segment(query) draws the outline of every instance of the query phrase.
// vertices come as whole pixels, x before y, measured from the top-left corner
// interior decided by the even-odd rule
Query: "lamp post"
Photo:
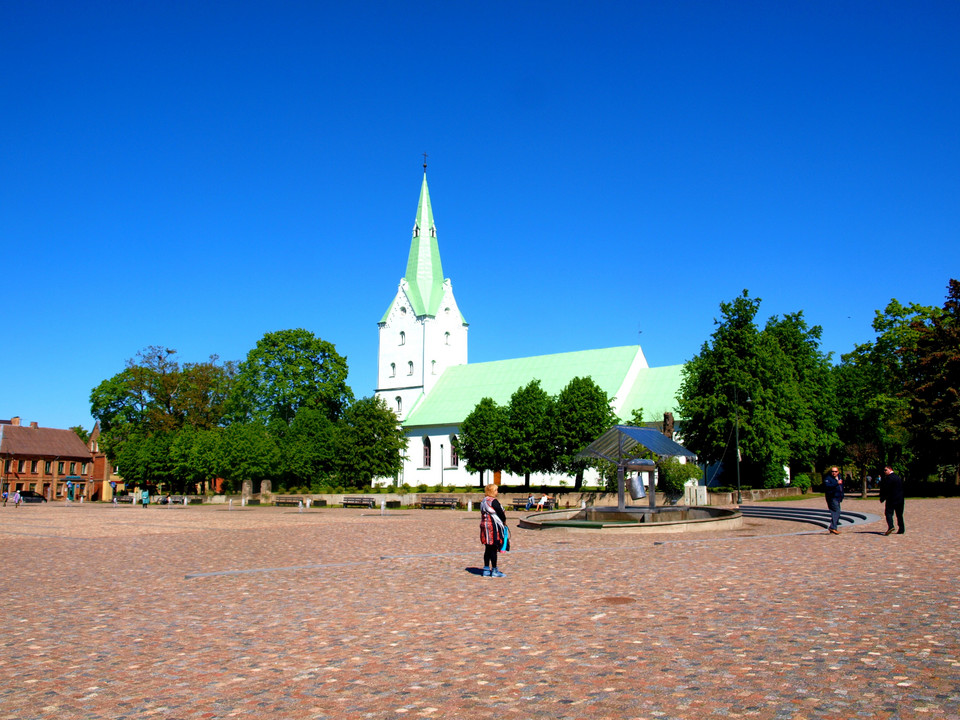
[[[736,414],[737,420],[735,433],[737,446],[737,506],[744,500],[740,495],[740,403],[735,400],[736,408]],[[734,398],[736,398],[736,390],[733,391]]]
[[[737,505],[741,504],[742,500],[741,491],[740,468],[741,457],[739,445],[739,411],[738,390],[735,385],[735,441],[737,457],[737,471],[736,475],[737,481]],[[753,402],[749,396],[746,400],[747,404]]]
[[[443,445],[441,442],[440,447],[440,469],[441,481],[440,486],[442,487],[444,486],[443,475],[443,466],[444,462],[443,455]]]

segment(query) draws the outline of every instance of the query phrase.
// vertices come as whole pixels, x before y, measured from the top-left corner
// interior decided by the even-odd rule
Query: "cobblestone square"
[[[0,508],[3,628],[0,634],[0,719],[230,718],[559,718],[757,718],[761,719],[960,718],[960,558],[959,499],[907,499],[907,534],[885,537],[883,520],[831,535],[811,525],[749,518],[738,532],[675,535],[594,535],[516,529],[517,513],[509,513],[514,550],[500,557],[506,578],[481,578],[478,514],[459,511],[271,508],[66,506],[59,503]],[[877,500],[847,499],[843,509],[883,514]],[[790,504],[823,507],[821,498]]]

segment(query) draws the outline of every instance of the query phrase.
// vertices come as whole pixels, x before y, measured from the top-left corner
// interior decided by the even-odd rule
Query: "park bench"
[[[343,498],[342,505],[344,507],[361,507],[374,508],[376,503],[375,498],[365,497],[349,496]]]
[[[513,509],[517,511],[525,511],[527,508],[528,496],[514,498],[511,502]],[[553,498],[548,498],[545,502],[541,509],[546,510],[553,510],[556,506],[556,500]],[[537,504],[540,498],[535,495],[535,500],[530,509],[533,510],[537,509]]]
[[[453,497],[435,496],[424,496],[419,499],[419,504],[421,508],[458,508],[460,503],[458,499]]]
[[[124,503],[133,504],[133,495],[120,495],[115,497],[118,503]]]
[[[278,495],[274,500],[274,506],[299,506],[303,499],[301,496],[293,495]]]

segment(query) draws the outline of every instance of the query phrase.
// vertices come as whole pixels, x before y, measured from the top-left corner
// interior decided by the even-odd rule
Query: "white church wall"
[[[398,478],[381,478],[375,483],[382,486],[397,485],[440,487],[479,487],[480,481],[478,472],[468,472],[463,458],[455,462],[452,454],[452,439],[458,431],[458,426],[412,429],[407,433],[408,445],[401,472]],[[541,487],[574,486],[575,478],[569,475],[554,473],[532,473],[529,486],[534,490]],[[523,487],[525,477],[501,471],[501,486]],[[597,487],[600,483],[599,475],[594,469],[588,469],[584,476],[584,487]],[[424,451],[425,439],[429,439],[430,453],[430,465],[424,464]],[[484,484],[494,482],[494,472],[486,471],[484,475]]]

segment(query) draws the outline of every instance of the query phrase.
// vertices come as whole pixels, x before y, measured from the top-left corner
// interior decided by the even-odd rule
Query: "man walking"
[[[825,498],[827,503],[827,506],[831,513],[831,519],[829,527],[829,533],[834,534],[840,534],[838,528],[841,512],[841,503],[844,498],[843,480],[838,467],[833,466],[823,480]]]
[[[898,534],[902,534],[906,531],[903,518],[904,502],[904,491],[902,478],[889,466],[885,466],[883,470],[884,475],[881,479],[880,483],[879,498],[881,502],[885,502],[885,515],[888,527],[885,536],[894,533],[894,513],[897,519]]]

